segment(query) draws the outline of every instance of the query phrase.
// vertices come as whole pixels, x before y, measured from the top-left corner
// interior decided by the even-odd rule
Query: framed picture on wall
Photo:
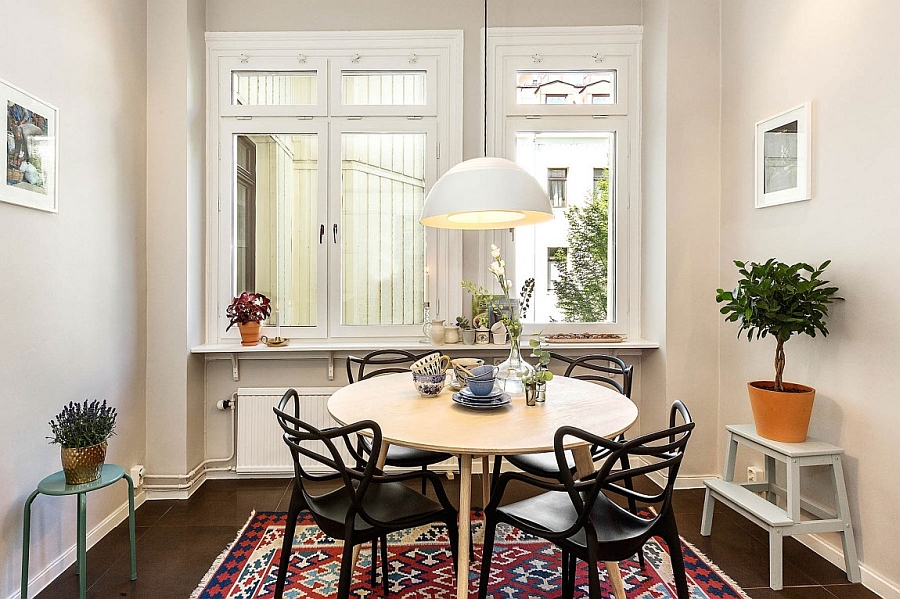
[[[58,212],[57,196],[58,112],[56,108],[0,78],[0,102],[6,114],[6,177],[0,189],[0,201],[50,212]]]
[[[811,199],[811,134],[810,121],[811,103],[806,103],[793,109],[756,123],[755,140],[755,208],[761,208]]]

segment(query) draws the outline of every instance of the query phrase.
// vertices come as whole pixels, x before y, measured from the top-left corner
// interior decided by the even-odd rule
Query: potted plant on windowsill
[[[86,400],[82,403],[71,402],[49,423],[51,430],[50,443],[61,445],[61,461],[67,485],[90,483],[100,477],[107,450],[107,441],[115,432],[117,412],[115,408],[107,405],[105,400],[101,403],[97,400],[90,401]]]
[[[716,301],[724,304],[720,309],[727,322],[740,322],[739,337],[746,330],[748,341],[771,335],[776,339],[774,381],[756,381],[748,383],[751,405],[758,434],[769,439],[786,442],[803,442],[806,438],[816,389],[804,385],[782,381],[785,364],[784,343],[797,333],[815,337],[818,332],[827,337],[828,331],[825,324],[829,304],[839,298],[834,296],[839,288],[827,286],[829,282],[820,278],[830,260],[815,268],[805,263],[789,265],[770,258],[764,264],[733,261],[739,270],[740,277],[733,291],[717,290]]]
[[[462,341],[465,345],[473,345],[475,342],[475,331],[472,327],[468,319],[458,315],[456,318],[456,323],[459,328]]]
[[[236,324],[240,330],[243,346],[254,346],[258,344],[260,339],[260,322],[271,314],[271,306],[270,301],[264,294],[243,292],[240,296],[234,298],[228,307],[226,313],[229,319],[229,324],[226,331]]]

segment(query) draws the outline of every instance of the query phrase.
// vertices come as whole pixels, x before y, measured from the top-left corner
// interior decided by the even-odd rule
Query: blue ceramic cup
[[[490,395],[494,388],[495,382],[495,378],[485,379],[477,379],[470,377],[467,382],[468,387],[472,394],[476,396],[482,397]]]

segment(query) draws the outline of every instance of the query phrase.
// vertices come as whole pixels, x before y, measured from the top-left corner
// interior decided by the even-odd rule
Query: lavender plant
[[[49,423],[53,435],[48,437],[51,444],[59,444],[65,448],[79,448],[88,447],[104,442],[115,433],[117,412],[115,407],[107,406],[106,399],[102,402],[86,400],[82,403],[71,402],[53,419]]]

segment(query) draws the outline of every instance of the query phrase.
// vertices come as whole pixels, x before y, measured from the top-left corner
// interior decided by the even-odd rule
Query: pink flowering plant
[[[260,293],[252,293],[244,292],[239,296],[234,298],[232,302],[228,307],[226,313],[230,321],[226,331],[236,324],[245,324],[251,322],[260,322],[268,317],[271,313],[271,307],[270,300],[264,295]]]
[[[106,399],[102,402],[86,400],[82,403],[70,402],[56,417],[49,422],[52,436],[47,437],[52,444],[59,444],[65,448],[81,448],[90,447],[104,442],[115,433],[117,413],[116,408],[107,405]]]

